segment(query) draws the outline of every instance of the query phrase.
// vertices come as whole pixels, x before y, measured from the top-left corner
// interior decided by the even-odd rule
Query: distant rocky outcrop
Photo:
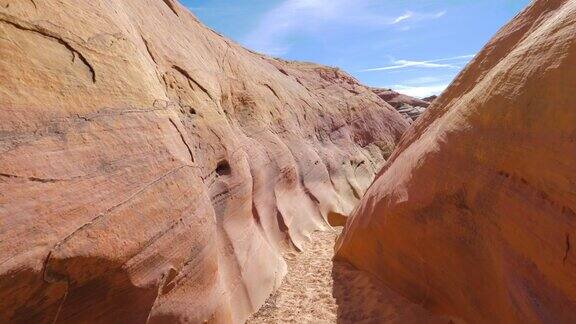
[[[427,97],[421,99],[424,101],[429,103],[433,103],[438,97],[439,96],[434,95]]]
[[[348,223],[338,243],[337,258],[375,275],[390,288],[435,314],[455,316],[469,323],[576,323],[576,257],[574,250],[576,239],[576,112],[573,95],[576,84],[576,0],[534,0],[531,5],[500,31],[472,61],[404,138],[364,197]]]
[[[412,106],[408,104],[402,104],[401,106],[397,108],[397,111],[411,121],[415,121],[419,117],[425,112],[426,108],[421,106]]]
[[[431,101],[423,100],[399,93],[391,89],[371,88],[373,92],[377,94],[378,96],[391,105],[407,119],[411,122],[416,120],[426,109],[430,105]]]
[[[328,228],[328,216],[349,214],[409,125],[390,105],[342,71],[307,63],[285,62],[250,52],[203,26],[175,0],[94,0],[16,1],[0,0],[0,322],[44,323],[71,322],[131,323],[156,322],[242,322],[262,305],[287,272],[281,251],[299,248],[312,231]]]

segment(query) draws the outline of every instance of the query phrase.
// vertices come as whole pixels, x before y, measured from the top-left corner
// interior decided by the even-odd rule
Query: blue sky
[[[477,53],[496,31],[528,4],[530,0],[180,0],[183,4],[190,8],[203,23],[245,46],[256,51],[286,59],[308,61],[342,68],[367,85],[394,89],[414,96],[421,97],[440,93],[471,58]]]

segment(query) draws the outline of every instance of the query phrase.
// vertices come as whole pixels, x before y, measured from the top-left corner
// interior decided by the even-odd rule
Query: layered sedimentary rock
[[[395,108],[398,108],[403,105],[406,104],[413,106],[420,106],[425,108],[429,106],[430,102],[425,100],[416,98],[403,94],[397,92],[391,89],[373,88],[372,87],[372,91]]]
[[[426,109],[434,99],[430,100],[419,99],[406,95],[397,92],[390,89],[372,88],[372,91],[377,94],[377,95],[395,108],[410,122],[415,121]],[[429,97],[429,99],[433,97]]]
[[[397,108],[398,112],[404,116],[410,122],[414,121],[424,113],[426,109],[425,107],[417,106],[412,106],[408,104],[404,104]]]
[[[18,1],[0,0],[0,321],[35,322],[204,322],[240,322],[258,308],[279,284],[287,269],[280,253],[282,249],[299,247],[311,231],[327,227],[327,216],[348,214],[408,125],[397,112],[369,90],[338,70],[309,64],[283,62],[249,52],[201,25],[194,16],[173,0],[106,0]]]
[[[433,103],[438,97],[439,96],[433,95],[428,97],[422,98],[422,100],[427,102],[429,103]]]
[[[364,197],[350,220],[339,242],[338,258],[376,275],[391,288],[435,313],[455,316],[473,323],[520,323],[525,322],[576,323],[576,256],[574,252],[576,233],[576,110],[573,103],[573,91],[576,85],[576,1],[558,0],[537,0],[498,33],[419,120],[405,137]]]

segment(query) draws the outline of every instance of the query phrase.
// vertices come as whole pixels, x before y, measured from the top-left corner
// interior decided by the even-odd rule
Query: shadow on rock
[[[368,273],[358,270],[348,263],[340,262],[334,262],[332,276],[334,281],[333,296],[336,300],[338,307],[337,311],[338,323],[458,323],[461,322],[444,316],[432,315],[420,305],[413,303],[385,286],[377,279]]]
[[[12,296],[0,302],[1,320],[13,323],[34,323],[38,322],[55,323],[79,323],[83,322],[100,323],[145,323],[157,296],[158,287],[153,285],[149,287],[138,287],[133,283],[127,270],[120,264],[108,259],[89,257],[77,257],[58,261],[65,264],[58,273],[51,273],[49,282],[44,280],[42,271],[27,269],[22,269],[11,273],[7,276],[0,277],[0,286],[3,292],[7,292]],[[85,278],[78,282],[70,273],[82,273],[87,274]],[[107,269],[102,274],[101,269]]]

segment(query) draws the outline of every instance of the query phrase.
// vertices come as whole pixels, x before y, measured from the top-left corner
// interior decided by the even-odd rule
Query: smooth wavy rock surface
[[[104,322],[109,323],[148,322],[241,322],[260,307],[287,272],[282,250],[300,247],[312,231],[327,228],[327,215],[348,215],[408,126],[397,112],[368,89],[339,70],[310,64],[280,61],[248,51],[203,26],[195,17],[174,0],[102,0],[16,1],[0,0],[0,322]]]
[[[576,84],[576,0],[536,0],[498,33],[426,112],[404,138],[351,217],[339,242],[338,258],[375,275],[397,292],[437,314],[455,316],[471,323],[576,323],[576,257],[574,247],[576,240],[576,111],[572,97]]]

